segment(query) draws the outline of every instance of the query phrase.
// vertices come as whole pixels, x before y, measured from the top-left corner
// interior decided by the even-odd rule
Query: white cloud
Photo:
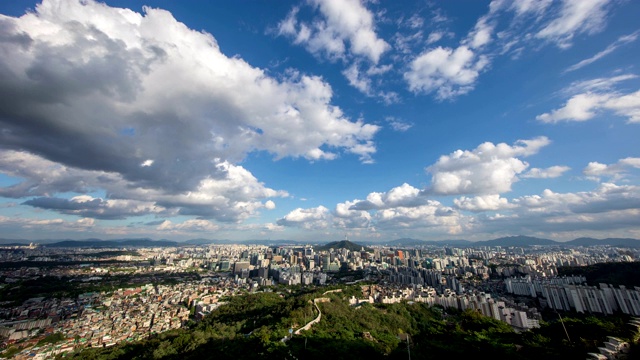
[[[368,195],[365,200],[355,200],[350,209],[353,210],[361,210],[384,209],[399,207],[413,207],[425,204],[428,201],[426,197],[422,196],[420,190],[406,183],[405,183],[400,186],[394,188],[387,192],[382,193],[378,192],[373,192]]]
[[[458,209],[463,210],[474,212],[490,211],[494,211],[507,209],[513,206],[509,203],[508,199],[500,197],[500,195],[494,194],[490,195],[478,196],[472,198],[464,197],[459,198],[454,200],[454,204]]]
[[[317,18],[310,24],[298,22],[297,17],[298,8],[294,8],[287,17],[279,25],[279,34],[294,37],[294,42],[303,45],[312,53],[318,55],[324,54],[331,59],[336,58],[341,58],[347,55],[359,56],[367,58],[373,63],[378,63],[382,54],[391,47],[376,35],[373,14],[358,0],[311,0],[310,4],[322,13],[322,18]]]
[[[573,83],[561,92],[571,96],[561,108],[537,116],[536,119],[545,123],[555,123],[563,121],[587,121],[606,111],[610,111],[619,116],[627,118],[628,123],[636,123],[640,122],[640,90],[632,93],[623,93],[614,89],[615,85],[623,81],[637,78],[637,76],[632,74],[625,74],[607,78],[599,78],[583,81]]]
[[[463,217],[451,207],[445,206],[438,201],[430,200],[418,189],[406,183],[385,192],[373,192],[368,195],[365,200],[353,200],[337,204],[333,212],[322,206],[306,209],[297,209],[291,212],[277,222],[280,226],[295,227],[313,230],[335,228],[357,230],[366,230],[368,234],[375,233],[380,229],[387,231],[391,229],[422,229],[427,228],[447,234],[453,234],[461,231]]]
[[[8,119],[17,119],[19,109],[30,108],[27,112],[21,110],[22,121],[10,121],[12,133],[9,144],[27,146],[25,139],[16,139],[19,130],[26,130],[36,116],[43,119],[43,130],[62,131],[62,125],[74,125],[75,135],[85,138],[101,136],[112,138],[109,142],[90,139],[94,148],[108,147],[110,153],[122,155],[117,161],[123,165],[105,164],[114,167],[128,167],[134,160],[137,165],[154,158],[152,175],[171,174],[174,182],[176,173],[170,171],[177,159],[199,163],[189,175],[200,175],[210,167],[202,160],[218,157],[228,160],[238,160],[253,149],[270,151],[279,157],[305,156],[324,145],[334,148],[349,148],[370,139],[378,127],[349,121],[339,108],[330,105],[332,94],[330,86],[318,77],[294,74],[280,81],[266,76],[263,70],[251,66],[238,57],[228,57],[222,54],[212,35],[191,30],[163,10],[145,8],[145,15],[88,1],[83,4],[69,0],[47,0],[34,11],[20,18],[3,18],[12,33],[29,35],[32,40],[29,51],[19,51],[16,44],[5,41],[1,48],[5,74],[13,80],[4,82],[1,91],[16,98],[15,107],[6,109]],[[154,143],[172,147],[172,152],[163,151]],[[141,176],[152,169],[145,168],[134,175]],[[42,89],[49,89],[47,97],[43,100]],[[53,66],[64,59],[65,67]],[[60,103],[67,104],[63,109],[55,106]],[[64,25],[75,20],[74,26]]]
[[[567,68],[564,72],[569,72],[577,70],[594,62],[602,58],[616,50],[619,47],[625,44],[630,43],[636,41],[640,32],[637,31],[631,34],[622,36],[613,43],[608,46],[603,50],[591,57],[583,60]]]
[[[513,200],[513,203],[520,206],[518,211],[522,217],[527,215],[531,216],[535,213],[539,219],[541,216],[549,221],[558,223],[563,222],[563,218],[575,219],[580,214],[595,214],[609,213],[613,211],[626,210],[638,210],[640,207],[640,188],[636,186],[620,186],[610,183],[604,183],[594,190],[574,193],[556,193],[548,189],[543,192],[541,196],[536,195],[523,197]],[[559,220],[553,220],[555,216]],[[592,226],[592,224],[584,225],[585,226]]]
[[[261,208],[269,209],[273,202],[269,199],[264,205],[260,200],[272,197],[287,197],[288,193],[267,188],[243,167],[225,162],[216,163],[216,176],[209,176],[201,180],[192,190],[179,193],[170,192],[162,189],[137,187],[135,183],[126,180],[119,174],[100,171],[76,169],[59,164],[25,152],[7,151],[0,151],[0,171],[11,176],[24,179],[16,184],[0,188],[0,196],[15,198],[41,196],[24,203],[28,205],[74,215],[110,219],[117,219],[129,216],[163,213],[169,215],[173,214],[194,215],[229,222],[236,222],[254,215]],[[57,193],[89,193],[103,188],[110,198],[105,200],[84,195],[75,197],[69,200],[52,196]]]
[[[372,229],[372,216],[368,211],[362,210],[355,210],[353,207],[358,200],[355,200],[337,204],[333,213],[333,226],[342,229]]]
[[[394,229],[428,229],[446,234],[455,234],[460,232],[462,228],[462,217],[454,209],[447,207],[436,201],[426,200],[419,203],[405,204],[409,206],[392,206],[386,205],[373,211],[373,216],[366,210],[357,209],[358,200],[337,204],[335,212],[331,213],[326,208],[322,207],[307,209],[296,209],[278,221],[278,225],[290,227],[296,227],[311,230],[327,230],[333,228],[363,230],[370,232],[376,232],[381,229],[387,231]]]
[[[360,71],[357,63],[353,63],[353,64],[342,72],[349,82],[349,84],[370,97],[372,93],[372,88],[371,79],[368,77],[363,75]]]
[[[437,42],[443,38],[444,34],[443,32],[436,31],[431,33],[430,33],[427,39],[427,44],[431,44]]]
[[[513,60],[519,58],[529,48],[540,48],[540,42],[553,43],[563,48],[570,47],[574,37],[579,34],[593,35],[604,27],[609,9],[610,0],[563,0],[559,3],[548,0],[492,0],[487,13],[478,18],[474,26],[461,41],[459,47],[443,47],[426,49],[412,60],[404,77],[412,92],[429,94],[435,92],[438,99],[447,99],[471,92],[481,72],[485,70],[496,55],[510,54]],[[408,36],[396,36],[396,47],[407,54],[409,47]],[[444,33],[439,29],[430,34],[426,42],[428,45],[440,40]],[[620,38],[616,46],[623,43],[635,41],[636,33]],[[592,59],[576,65],[577,68],[606,55],[612,48]],[[508,14],[514,14],[509,21]],[[501,24],[503,29],[496,32]]]
[[[384,209],[376,212],[374,219],[378,229],[406,229],[433,228],[433,231],[449,234],[457,234],[461,232],[463,227],[463,222],[460,214],[451,208],[444,206],[438,202],[430,200],[428,204],[415,207],[400,207]]]
[[[53,196],[57,193],[73,191],[81,194],[105,189],[110,199],[146,201],[156,195],[159,207],[180,208],[180,212],[230,221],[246,218],[265,205],[260,201],[275,194],[242,168],[234,165],[252,151],[267,151],[277,158],[302,157],[312,160],[333,160],[341,153],[354,153],[364,162],[372,162],[371,155],[377,150],[372,138],[380,127],[349,119],[338,107],[331,105],[332,88],[319,77],[290,72],[284,77],[275,79],[241,59],[223,55],[213,35],[189,29],[165,10],[144,8],[144,14],[91,1],[45,0],[32,11],[19,18],[1,16],[0,21],[4,35],[0,40],[0,78],[0,95],[4,100],[0,122],[3,129],[0,139],[7,152],[3,152],[4,171],[24,179],[20,183],[0,190],[6,196]],[[375,47],[367,50],[366,35],[354,35],[352,47],[363,53],[377,54]],[[32,169],[22,166],[28,163],[36,166]]]
[[[569,193],[557,193],[547,189],[539,195],[522,196],[510,200],[497,194],[491,194],[454,199],[454,209],[436,201],[426,199],[421,192],[406,183],[385,193],[371,193],[366,200],[353,200],[338,204],[334,212],[330,212],[325,208],[297,209],[278,221],[278,226],[303,228],[309,230],[351,229],[359,231],[367,231],[367,236],[383,236],[407,234],[423,234],[427,239],[463,233],[466,238],[475,236],[483,239],[500,234],[529,234],[547,236],[550,232],[560,238],[567,238],[598,234],[609,236],[628,233],[637,227],[637,219],[640,214],[640,187],[631,185],[621,186],[605,182],[592,191]],[[625,160],[629,163],[637,164],[637,160]],[[475,213],[471,215],[464,215],[460,211]]]
[[[521,176],[524,178],[556,178],[561,176],[567,171],[571,168],[567,166],[553,166],[545,169],[536,168],[532,168]]]
[[[378,96],[385,104],[395,102],[390,94],[382,91],[373,91],[371,77],[382,74],[391,69],[391,65],[377,66],[382,55],[392,47],[387,42],[377,36],[375,29],[375,21],[374,16],[360,0],[308,0],[308,4],[321,14],[308,23],[297,20],[300,8],[294,7],[285,19],[279,23],[278,34],[292,38],[294,43],[304,46],[308,51],[318,57],[324,57],[333,60],[342,59],[344,64],[349,64],[342,72],[347,79],[350,85],[369,97]],[[361,65],[366,62],[371,65],[366,72],[361,69]]]
[[[75,233],[82,233],[87,230],[93,228],[96,224],[94,219],[81,218],[75,221],[70,221],[58,218],[52,219],[40,219],[0,216],[0,227],[5,228],[19,228],[22,232],[47,233],[62,231],[67,231]]]
[[[157,206],[151,201],[112,199],[107,200],[86,195],[80,195],[69,199],[52,197],[42,197],[31,199],[23,203],[23,204],[43,209],[52,210],[69,215],[74,215],[86,218],[113,219],[122,219],[133,216],[168,213],[167,209],[161,206]]]
[[[431,13],[430,21],[435,24],[445,23],[450,21],[450,20],[447,16],[442,10],[443,9],[436,8],[438,9],[434,9]]]
[[[609,165],[591,161],[583,171],[583,175],[600,180],[599,179],[604,176],[613,178],[614,179],[619,179],[625,176],[625,173],[631,168],[640,169],[640,158],[627,157],[629,158],[620,159],[618,162]]]
[[[393,36],[393,44],[395,50],[400,53],[406,55],[412,54],[414,52],[414,48],[421,44],[423,39],[423,35],[422,31],[418,31],[410,34],[405,34],[398,32]]]
[[[191,219],[185,221],[181,223],[173,223],[172,221],[168,220],[163,221],[156,229],[163,232],[202,232],[215,231],[219,229],[219,226],[209,221],[201,219]]]
[[[628,123],[640,123],[640,90],[636,91],[636,92],[624,95],[612,95],[602,106],[602,108],[614,111],[617,115],[628,118]]]
[[[413,59],[409,65],[409,70],[403,74],[411,92],[428,94],[435,91],[437,99],[441,100],[453,98],[467,93],[472,90],[479,75],[489,64],[489,57],[481,52],[491,43],[495,26],[492,16],[500,6],[494,0],[489,6],[489,12],[478,19],[474,27],[461,42],[457,48],[443,47],[429,48]],[[437,42],[446,34],[442,31],[431,32],[427,41],[427,45]]]
[[[0,171],[5,174],[20,179],[18,183],[0,188],[0,196],[12,198],[18,198],[34,196],[49,196],[54,194],[67,192],[82,193],[92,192],[103,186],[115,185],[123,182],[122,177],[118,174],[95,170],[85,170],[69,167],[63,165],[23,151],[3,150],[0,154]]]
[[[269,200],[265,202],[264,207],[269,210],[272,210],[276,208],[276,204],[271,200]]]
[[[511,9],[515,12],[517,16],[522,16],[526,14],[530,14],[539,15],[545,11],[549,6],[552,2],[552,0],[516,0],[511,3]]]
[[[614,112],[616,115],[627,118],[628,123],[640,123],[640,90],[629,94],[607,93],[587,93],[575,95],[568,100],[564,106],[549,113],[545,113],[537,116],[536,119],[545,123],[556,123],[562,121],[584,121],[592,119],[602,110],[608,110]]]
[[[529,140],[519,140],[512,146],[502,143],[495,145],[490,142],[483,143],[473,150],[458,150],[448,155],[441,156],[437,162],[425,169],[432,175],[431,186],[427,189],[427,193],[443,195],[472,194],[485,195],[500,194],[510,191],[512,184],[518,180],[518,175],[523,173],[530,165],[518,158],[535,154],[543,147],[551,142],[545,137],[540,137]]]
[[[422,92],[427,94],[436,91],[436,97],[441,100],[450,98],[467,93],[473,89],[480,72],[488,65],[488,59],[482,55],[478,56],[468,47],[463,45],[455,49],[440,47],[429,49],[418,56],[411,62],[409,71],[404,74],[404,78],[408,82],[410,90],[416,93]]]
[[[277,220],[277,226],[298,227],[309,230],[316,229],[327,229],[330,225],[331,215],[328,209],[323,206],[317,206],[319,207],[306,209],[298,208],[290,212],[281,219]]]
[[[423,27],[424,23],[424,19],[417,14],[413,14],[411,17],[406,20],[407,21],[402,23],[412,29],[418,29]]]
[[[473,49],[478,49],[490,43],[492,39],[491,39],[494,29],[494,25],[491,25],[489,15],[480,18],[477,22],[473,30],[469,34],[463,43]]]
[[[517,234],[538,234],[547,237],[551,234],[556,238],[570,239],[582,236],[599,236],[603,237],[620,236],[627,236],[637,225],[637,219],[640,214],[640,187],[634,186],[619,186],[608,182],[591,191],[571,193],[557,193],[547,189],[539,195],[522,196],[511,200],[509,207],[501,209],[499,214],[491,215],[480,214],[466,222],[470,233],[483,233],[494,237],[496,233]]]
[[[591,80],[577,81],[572,83],[562,91],[563,94],[572,95],[580,93],[601,92],[612,92],[616,85],[621,82],[638,78],[638,76],[633,74],[624,74],[610,77],[590,79]]]
[[[604,27],[607,12],[606,8],[610,1],[608,0],[563,0],[561,8],[557,17],[545,25],[536,35],[536,37],[549,40],[555,42],[559,47],[564,48],[571,46],[571,41],[576,34],[584,33],[591,34],[598,32]]]
[[[594,110],[600,108],[602,103],[607,100],[608,96],[590,93],[585,93],[576,95],[569,99],[563,107],[555,110],[550,113],[545,113],[536,117],[536,119],[545,123],[554,123],[565,120],[574,121],[585,121],[593,118],[596,114]]]
[[[407,122],[394,117],[385,117],[385,121],[388,122],[391,127],[394,131],[403,132],[409,130],[412,126],[413,128],[413,124]]]

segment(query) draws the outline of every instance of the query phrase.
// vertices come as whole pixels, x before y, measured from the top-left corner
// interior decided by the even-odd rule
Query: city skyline
[[[384,241],[400,238],[484,240],[519,234],[562,241],[582,237],[640,237],[640,80],[637,68],[640,2],[607,0],[555,1],[471,1],[408,3],[327,0],[217,3],[154,1],[32,0],[0,4],[0,231],[3,238],[149,238],[179,240],[198,238],[239,240],[265,238],[298,240],[337,239]]]

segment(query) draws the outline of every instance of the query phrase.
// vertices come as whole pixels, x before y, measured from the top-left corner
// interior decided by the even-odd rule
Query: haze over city
[[[0,2],[0,237],[8,239],[99,238],[148,237],[156,239],[276,239],[380,241],[400,238],[481,240],[519,234],[563,241],[583,236],[640,238],[640,129],[639,26],[640,2],[599,0],[563,1],[486,1],[404,2],[337,0],[227,2],[27,0]]]

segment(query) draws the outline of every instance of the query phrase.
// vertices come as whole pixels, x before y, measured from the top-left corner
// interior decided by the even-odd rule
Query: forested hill
[[[335,249],[339,249],[344,248],[351,251],[360,251],[363,247],[367,251],[371,251],[371,249],[359,244],[346,240],[336,241],[325,244],[324,245],[313,248],[318,251],[326,251],[332,248]]]
[[[620,317],[564,316],[564,324],[573,341],[567,340],[561,324],[556,320],[543,324],[542,328],[518,334],[507,324],[469,310],[463,312],[415,303],[403,303],[383,305],[365,304],[359,307],[350,307],[348,297],[361,296],[360,287],[350,286],[341,293],[324,294],[323,290],[299,290],[247,294],[227,299],[229,302],[189,329],[182,329],[151,336],[148,340],[105,348],[85,349],[66,356],[65,359],[153,359],[176,360],[205,359],[232,359],[236,360],[265,358],[284,359],[407,359],[410,351],[411,359],[454,359],[467,358],[482,354],[482,358],[505,359],[585,359],[588,352],[596,352],[608,335],[625,339],[631,336],[625,324],[627,320]],[[309,330],[282,342],[292,328],[297,329],[318,315],[310,300],[321,297],[330,299],[317,305],[322,312],[321,320]],[[636,348],[632,354],[638,355]]]

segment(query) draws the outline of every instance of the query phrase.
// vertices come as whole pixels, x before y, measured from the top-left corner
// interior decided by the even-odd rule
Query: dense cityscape
[[[92,347],[110,347],[119,343],[140,341],[166,331],[193,325],[226,304],[229,298],[253,293],[281,291],[301,287],[330,289],[337,285],[357,286],[361,291],[345,299],[353,307],[370,304],[421,303],[445,309],[471,310],[505,323],[518,332],[539,328],[545,311],[592,314],[606,316],[617,314],[640,317],[640,287],[601,283],[597,286],[589,286],[584,275],[562,275],[559,270],[605,263],[633,263],[640,255],[638,248],[623,248],[608,246],[576,247],[554,246],[466,247],[423,245],[389,247],[377,245],[363,246],[346,240],[322,245],[208,245],[172,247],[104,248],[73,248],[31,244],[3,246],[1,251],[2,307],[0,311],[0,334],[5,357],[9,354],[16,359],[45,359]],[[620,356],[629,344],[617,339],[623,346],[602,346],[600,352],[604,356]],[[36,282],[57,283],[57,292],[45,293]]]

